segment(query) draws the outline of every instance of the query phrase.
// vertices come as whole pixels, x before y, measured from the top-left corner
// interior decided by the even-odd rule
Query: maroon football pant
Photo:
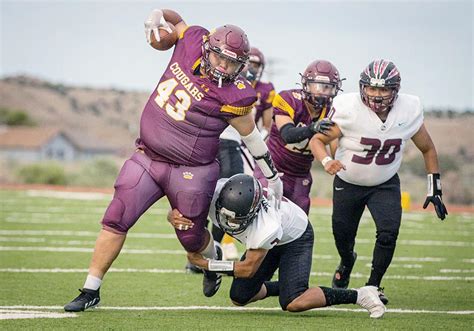
[[[107,209],[102,221],[103,228],[108,231],[120,234],[126,234],[144,212],[163,196],[167,196],[172,209],[176,208],[187,218],[194,222],[194,228],[184,231],[175,229],[178,238],[182,245],[187,251],[196,252],[203,247],[205,240],[205,235],[208,212],[219,174],[219,165],[217,161],[207,165],[194,167],[176,165],[152,160],[141,151],[137,151],[124,164],[116,180],[114,197]]]
[[[304,210],[306,214],[309,214],[310,204],[310,193],[312,182],[312,177],[310,172],[306,177],[297,177],[291,176],[284,174],[280,177],[283,183],[283,195]],[[254,175],[260,182],[264,187],[268,187],[268,183],[265,177],[261,171],[259,167],[255,167]]]

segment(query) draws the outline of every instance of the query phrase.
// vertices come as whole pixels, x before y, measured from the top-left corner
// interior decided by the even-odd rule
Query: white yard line
[[[88,253],[93,252],[93,244],[88,247],[70,247],[40,246],[0,246],[0,251],[29,251],[33,252],[38,251],[45,251],[61,253],[65,252]],[[124,248],[120,253],[129,254],[160,254],[181,255],[185,254],[184,250],[165,250],[143,249],[138,249]],[[394,257],[392,261],[405,262],[413,262],[434,263],[447,261],[447,258],[433,257]],[[313,254],[313,259],[330,260],[338,260],[340,257],[333,255],[327,255]],[[371,261],[373,257],[369,256],[358,256],[358,261]],[[474,259],[461,258],[461,262],[474,263]]]
[[[131,306],[127,307],[121,306],[103,306],[95,309],[102,310],[133,311],[165,311],[180,310],[184,311],[195,310],[228,311],[281,311],[281,307],[243,307],[221,306],[177,306],[173,307],[165,306],[162,307],[158,306]],[[387,313],[412,314],[446,314],[467,315],[474,314],[474,310],[455,310],[451,311],[435,310],[427,310],[421,309],[417,310],[407,309],[391,309],[387,309]],[[0,309],[22,309],[26,310],[30,309],[41,310],[41,309],[48,310],[62,310],[63,306],[0,306]],[[357,309],[329,307],[313,309],[315,311],[325,311],[348,312],[367,313],[366,309]]]
[[[64,318],[77,317],[77,315],[73,313],[56,313],[40,311],[24,310],[1,309],[3,307],[0,307],[0,316],[0,320],[13,319],[24,319],[47,318]]]
[[[429,276],[403,275],[392,275],[385,275],[384,279],[411,280],[438,281],[449,281],[453,280],[470,281],[474,280],[474,277],[448,276],[433,275]],[[53,268],[49,269],[43,268],[32,269],[28,268],[0,268],[0,272],[7,273],[87,273],[89,269],[75,269]],[[146,273],[169,274],[185,274],[185,269],[160,269],[156,268],[150,269],[122,268],[111,268],[108,272],[125,273]],[[333,277],[333,272],[311,272],[311,276],[324,277]],[[358,278],[367,279],[369,275],[358,273],[351,274],[351,278]]]
[[[34,236],[36,235],[59,236],[87,236],[96,237],[99,232],[86,231],[38,230],[0,230],[0,235],[30,235]],[[428,240],[398,240],[397,244],[416,246],[435,246],[458,247],[474,247],[474,242],[456,241]],[[128,237],[143,238],[149,238],[172,239],[176,238],[176,235],[171,233],[168,234],[164,233],[134,233],[132,232],[127,235]],[[356,238],[356,244],[362,244],[373,245],[376,240],[372,239]],[[315,243],[334,243],[333,238],[317,238]]]

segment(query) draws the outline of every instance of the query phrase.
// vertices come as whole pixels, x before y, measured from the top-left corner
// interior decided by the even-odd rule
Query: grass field
[[[203,297],[201,288],[202,276],[184,274],[185,255],[165,218],[168,206],[166,201],[159,202],[147,212],[131,231],[121,254],[106,277],[101,290],[101,308],[77,314],[65,314],[61,308],[78,294],[77,289],[82,287],[102,215],[109,200],[109,196],[97,194],[82,195],[77,193],[57,196],[57,192],[39,191],[4,191],[0,192],[0,328],[16,330],[21,328],[36,329],[210,329],[323,329],[415,329],[472,330],[474,323],[474,219],[473,215],[450,215],[445,223],[438,221],[432,213],[405,213],[395,257],[383,283],[390,302],[386,315],[380,320],[372,320],[358,306],[348,305],[296,314],[281,311],[275,297],[251,305],[243,309],[232,306],[228,297],[231,278],[226,276],[219,292],[212,298]],[[339,260],[332,238],[329,209],[313,208],[310,218],[316,233],[311,285],[330,285],[332,274]],[[351,287],[363,286],[368,278],[375,232],[373,222],[366,214],[361,224],[356,246],[359,256],[351,281]],[[45,317],[12,319],[16,317]]]

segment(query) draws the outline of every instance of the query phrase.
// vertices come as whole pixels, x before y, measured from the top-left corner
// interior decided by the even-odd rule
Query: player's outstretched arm
[[[283,194],[283,186],[277,170],[274,165],[268,149],[260,133],[256,127],[253,118],[253,116],[250,112],[249,114],[233,118],[229,120],[229,124],[233,126],[239,133],[244,143],[268,181],[268,186],[271,190],[269,191],[270,195],[275,195],[277,202],[277,208],[279,208]]]
[[[436,149],[428,132],[424,124],[423,124],[416,134],[412,138],[412,140],[419,150],[422,152],[427,173],[428,188],[427,197],[423,206],[426,209],[430,202],[433,204],[437,215],[443,221],[448,213],[443,201],[442,200],[442,194],[441,183],[438,160]]]
[[[347,168],[339,160],[335,160],[327,154],[326,146],[336,139],[340,137],[342,134],[338,126],[334,125],[324,134],[319,133],[314,135],[310,141],[310,148],[314,156],[317,160],[321,162],[326,172],[332,175],[336,174],[339,171]]]
[[[237,278],[252,278],[255,274],[263,261],[268,251],[265,249],[251,249],[246,251],[245,260],[236,262],[232,261],[210,260],[206,259],[199,253],[195,253],[187,252],[188,260],[193,264],[205,270],[231,275]]]

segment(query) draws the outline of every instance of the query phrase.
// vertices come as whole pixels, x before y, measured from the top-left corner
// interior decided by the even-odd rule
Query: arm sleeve
[[[312,137],[314,133],[311,131],[310,127],[307,126],[303,127],[295,127],[294,123],[286,123],[280,130],[280,134],[282,138],[285,142],[287,144],[300,142],[304,140]]]

